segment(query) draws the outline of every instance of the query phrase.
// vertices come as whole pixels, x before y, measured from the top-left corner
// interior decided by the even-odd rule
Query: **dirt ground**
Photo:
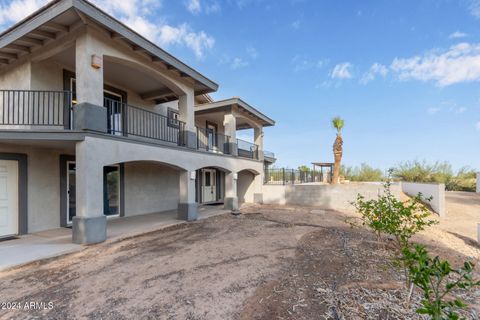
[[[233,216],[228,214],[162,230],[118,242],[90,246],[80,252],[7,271],[0,272],[0,303],[17,302],[21,310],[0,310],[0,319],[40,318],[45,319],[372,319],[417,319],[413,310],[420,298],[415,292],[410,308],[404,305],[405,293],[401,275],[389,266],[388,254],[370,233],[360,228],[352,228],[345,222],[346,214],[312,208],[271,206],[251,206],[241,210],[243,215]],[[457,236],[450,234],[442,227],[436,226],[416,239],[435,249],[435,252],[458,263],[466,259],[480,257],[480,248],[466,235]],[[480,290],[467,297],[472,308],[464,314],[473,320],[472,309],[480,315]],[[45,302],[45,307],[40,310],[25,310],[25,302]]]

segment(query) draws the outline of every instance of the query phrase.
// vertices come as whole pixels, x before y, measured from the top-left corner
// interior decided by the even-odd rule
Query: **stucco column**
[[[230,141],[229,146],[230,154],[236,156],[238,155],[238,152],[236,140],[236,120],[235,116],[232,111],[227,111],[224,116],[224,120],[223,123],[225,132],[225,136],[226,135],[230,137]]]
[[[236,173],[231,172],[225,174],[225,191],[224,208],[228,210],[236,210],[238,209],[238,205],[237,184],[238,174]]]
[[[264,156],[263,151],[264,150],[263,143],[263,139],[264,135],[263,130],[263,126],[259,126],[254,128],[254,142],[258,147],[258,160],[262,161],[264,160]]]
[[[254,203],[257,203],[262,204],[263,202],[263,191],[264,173],[262,172],[259,174],[255,175],[254,180]]]
[[[94,142],[87,138],[83,141],[77,142],[76,147],[76,215],[73,219],[72,232],[72,239],[74,243],[83,244],[90,244],[102,242],[106,239],[106,217],[104,216],[103,195],[103,167],[99,162],[98,155],[101,155],[102,150],[96,150]]]
[[[103,106],[103,53],[99,51],[99,46],[87,28],[84,34],[78,37],[75,44],[75,71],[76,95],[77,103],[74,107],[74,128],[78,130],[87,130],[105,132],[107,131],[107,114],[106,110]]]
[[[181,220],[192,221],[197,219],[197,204],[195,201],[195,191],[196,171],[181,171],[179,177],[179,183],[180,201],[178,207],[177,219]]]
[[[194,114],[194,94],[193,89],[188,89],[186,93],[180,96],[178,104],[179,108],[179,120],[185,123],[185,135],[184,139],[185,139],[186,146],[193,149],[197,149],[197,141],[195,125]]]

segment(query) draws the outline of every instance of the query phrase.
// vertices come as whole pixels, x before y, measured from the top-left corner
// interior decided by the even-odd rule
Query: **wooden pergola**
[[[324,180],[324,167],[328,174],[328,182],[331,182],[333,177],[333,173],[334,163],[320,162],[312,162],[313,168],[313,177],[315,177],[316,167],[320,167],[320,181],[323,182]]]

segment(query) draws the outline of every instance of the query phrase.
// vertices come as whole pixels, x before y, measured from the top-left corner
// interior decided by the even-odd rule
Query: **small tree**
[[[426,200],[420,193],[405,203],[395,197],[391,191],[391,178],[392,170],[389,170],[388,180],[383,184],[383,194],[379,195],[377,199],[365,200],[364,196],[358,194],[356,202],[354,204],[357,210],[361,215],[362,224],[366,226],[376,233],[378,239],[380,240],[382,235],[394,236],[396,246],[395,255],[395,261],[402,266],[405,277],[406,285],[411,288],[411,283],[409,280],[408,267],[406,263],[402,258],[402,251],[404,247],[408,247],[412,236],[429,226],[436,223],[436,221],[428,219],[430,213],[422,202]]]

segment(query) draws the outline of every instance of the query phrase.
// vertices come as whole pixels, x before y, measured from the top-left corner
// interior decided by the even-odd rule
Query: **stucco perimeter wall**
[[[69,150],[62,150],[42,148],[37,148],[25,146],[12,146],[0,144],[0,153],[17,153],[27,155],[28,188],[27,189],[28,195],[27,199],[28,213],[28,233],[36,232],[60,227],[60,154],[69,154]]]
[[[415,196],[421,193],[424,198],[432,198],[430,201],[426,202],[440,217],[446,217],[445,192],[445,184],[436,184],[416,183],[402,182],[402,191],[408,195]]]
[[[153,213],[177,209],[179,201],[179,171],[171,168],[153,163],[133,162],[135,163],[126,163],[124,177],[125,181],[125,216],[131,216],[143,214]]]
[[[367,199],[374,199],[383,192],[383,187],[381,183],[349,183],[351,184],[329,185],[308,184],[300,185],[263,185],[263,203],[268,204],[313,206],[325,209],[342,211],[347,212],[351,212],[356,211],[351,203],[355,201],[358,194],[362,194]],[[400,195],[400,185],[394,184],[391,188],[392,193],[399,198]]]

